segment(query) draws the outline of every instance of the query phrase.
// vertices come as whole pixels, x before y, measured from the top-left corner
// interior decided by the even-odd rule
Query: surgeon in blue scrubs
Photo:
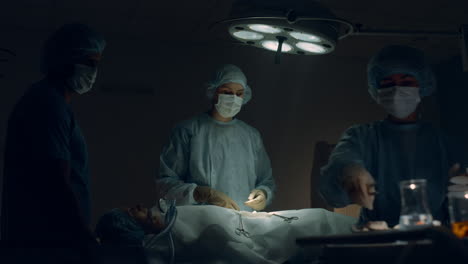
[[[418,107],[422,98],[432,94],[436,88],[435,77],[421,51],[407,46],[387,46],[375,55],[368,64],[368,76],[369,92],[372,97],[388,114],[386,119],[365,124],[355,125],[346,130],[331,155],[328,163],[321,171],[320,192],[329,204],[338,208],[354,203],[363,206],[361,213],[361,221],[386,221],[390,227],[399,223],[400,202],[399,181],[411,179],[426,179],[429,205],[434,218],[443,221],[447,219],[445,198],[449,176],[455,174],[459,167],[449,155],[446,141],[439,130],[428,123],[421,121]]]
[[[91,89],[95,80],[98,66],[105,44],[103,37],[87,26],[80,24],[67,24],[53,33],[45,43],[41,60],[41,71],[45,74],[45,78],[31,86],[19,100],[10,115],[8,123],[4,163],[4,174],[2,204],[2,238],[7,241],[40,241],[59,242],[59,245],[65,246],[69,243],[79,243],[94,239],[90,228],[91,214],[90,179],[86,142],[71,108],[70,102]]]
[[[263,210],[273,199],[275,187],[270,160],[264,147],[260,134],[256,129],[235,117],[246,103],[251,99],[252,93],[251,89],[247,84],[247,79],[241,69],[234,65],[227,64],[219,68],[208,83],[207,94],[212,103],[212,107],[210,111],[200,114],[189,120],[183,121],[174,128],[169,141],[162,151],[160,158],[160,169],[157,184],[160,196],[170,199],[175,199],[178,205],[199,204],[209,204],[239,210]]]

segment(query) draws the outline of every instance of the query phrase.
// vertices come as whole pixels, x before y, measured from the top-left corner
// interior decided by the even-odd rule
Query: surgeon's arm
[[[54,182],[54,190],[50,191],[54,193],[54,204],[45,206],[48,206],[60,208],[61,212],[60,213],[68,227],[74,231],[77,236],[72,239],[90,242],[95,241],[93,233],[84,218],[82,212],[71,185],[70,174],[71,170],[70,163],[68,160],[55,159],[44,162],[46,167],[50,180]]]
[[[60,208],[60,214],[71,230],[77,232],[76,240],[95,241],[90,227],[84,217],[78,201],[72,188],[71,181],[71,147],[70,145],[72,132],[76,125],[68,113],[64,112],[59,108],[50,108],[45,118],[37,122],[33,141],[38,143],[37,154],[40,161],[38,171],[43,173],[43,179],[51,189],[45,190],[43,195],[48,197],[55,204],[45,205],[51,208],[55,207]]]
[[[158,191],[158,195],[167,199],[175,199],[178,205],[188,205],[197,203],[194,198],[194,191],[197,186],[196,184],[186,182],[189,172],[189,164],[190,142],[191,137],[190,132],[186,129],[181,127],[177,127],[172,131],[169,143],[162,150],[160,157],[160,165],[159,174],[156,179],[156,184]]]
[[[276,190],[276,185],[272,173],[272,169],[271,162],[266,151],[260,136],[259,134],[257,141],[257,148],[255,160],[256,172],[257,179],[255,189],[258,189],[264,191],[266,195],[267,201],[266,205],[270,205],[274,197],[274,194]]]
[[[321,169],[321,175],[319,183],[319,188],[321,196],[332,206],[338,208],[346,206],[353,202],[353,197],[349,196],[350,188],[350,182],[354,182],[353,176],[366,171],[366,169],[361,142],[360,141],[365,131],[362,127],[350,127],[344,134],[333,151],[326,166]]]

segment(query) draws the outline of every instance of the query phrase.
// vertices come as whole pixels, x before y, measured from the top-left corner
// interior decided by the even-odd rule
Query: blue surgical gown
[[[271,203],[274,195],[275,187],[270,160],[264,148],[260,134],[256,129],[237,119],[227,122],[221,122],[214,119],[209,114],[203,113],[190,120],[185,121],[177,125],[172,132],[169,143],[165,146],[160,156],[160,169],[157,184],[161,196],[172,199],[176,199],[178,205],[191,204],[196,204],[193,198],[193,191],[197,185],[208,186],[216,190],[223,192],[233,199],[242,210],[251,211],[252,209],[244,205],[252,189],[261,189],[267,192],[267,204]]]
[[[401,205],[399,186],[399,181],[411,179],[427,179],[427,196],[430,209],[435,219],[446,221],[446,216],[445,196],[448,182],[449,158],[445,141],[440,132],[428,123],[397,124],[388,120],[384,120],[362,125],[357,125],[350,128],[346,131],[331,154],[328,164],[321,169],[320,190],[321,194],[330,205],[337,208],[346,206],[351,203],[350,199],[339,183],[342,181],[342,171],[345,166],[352,164],[358,164],[367,169],[376,181],[377,193],[374,204],[374,210],[362,209],[361,214],[361,221],[385,221],[392,226],[398,224]]]
[[[50,169],[57,169],[49,166],[58,160],[67,161],[70,165],[70,183],[81,212],[71,215],[81,215],[86,222],[90,225],[91,205],[87,147],[81,131],[69,105],[58,91],[57,84],[44,80],[31,86],[15,106],[9,118],[8,125],[4,161],[4,176],[2,198],[2,234],[9,239],[44,239],[61,240],[73,238],[70,232],[81,231],[80,227],[72,226],[73,219],[67,219],[67,209],[60,196],[63,192],[58,188],[63,188],[62,180],[51,178],[57,173],[50,173]]]

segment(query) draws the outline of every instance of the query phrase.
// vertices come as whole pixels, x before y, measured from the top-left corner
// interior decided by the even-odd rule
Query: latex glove
[[[256,189],[252,190],[248,198],[248,201],[244,202],[245,205],[255,210],[255,211],[259,211],[263,210],[266,206],[267,197],[265,191],[259,189]]]
[[[206,186],[197,186],[194,191],[194,198],[197,202],[202,203],[206,203],[230,209],[238,210],[239,211],[240,209],[238,205],[228,196],[222,192],[216,190]]]
[[[359,205],[372,210],[376,192],[375,187],[375,181],[369,172],[364,168],[362,166],[353,164],[348,166],[343,169],[343,180],[342,185],[344,189],[348,194],[352,202]]]

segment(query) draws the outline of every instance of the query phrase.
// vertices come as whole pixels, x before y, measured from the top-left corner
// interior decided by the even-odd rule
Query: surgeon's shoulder
[[[262,142],[262,136],[259,130],[254,127],[241,120],[237,119],[237,123],[236,124],[237,128],[241,130],[244,135],[246,135],[250,137],[252,139],[254,139],[260,142],[261,140]]]
[[[203,114],[199,114],[194,117],[182,121],[176,124],[172,131],[173,134],[179,134],[186,135],[190,136],[196,133],[204,123],[205,122],[203,122],[205,118]]]
[[[44,110],[48,112],[50,116],[51,116],[58,119],[68,120],[72,120],[74,117],[73,113],[69,104],[62,98],[57,95],[50,95],[45,102],[46,104]]]
[[[420,124],[421,130],[425,131],[425,133],[430,133],[435,136],[438,137],[439,137],[445,140],[447,139],[447,135],[442,129],[442,128],[436,126],[432,123],[427,121],[422,121]]]
[[[55,120],[59,121],[64,120],[69,121],[73,118],[73,114],[71,108],[67,102],[66,102],[64,97],[60,95],[49,87],[42,83],[38,83],[32,85],[27,91],[21,99],[19,105],[23,112],[35,118],[40,119]]]
[[[241,120],[237,119],[236,124],[238,127],[255,137],[261,137],[259,130],[245,122]]]
[[[383,121],[373,121],[373,122],[362,124],[355,124],[349,127],[349,128],[345,130],[344,135],[353,136],[361,136],[366,137],[373,133],[381,127],[382,123],[381,122]]]
[[[441,129],[436,126],[431,122],[427,121],[420,121],[420,126],[423,130],[424,129],[432,131],[437,132],[443,131]]]

